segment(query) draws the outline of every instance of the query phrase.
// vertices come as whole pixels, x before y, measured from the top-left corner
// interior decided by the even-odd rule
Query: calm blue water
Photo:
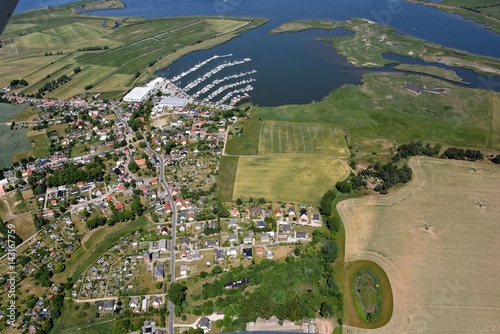
[[[268,35],[270,30],[284,22],[292,20],[319,19],[344,20],[353,17],[362,17],[379,23],[393,26],[400,32],[450,47],[488,56],[500,57],[500,35],[486,29],[473,21],[426,6],[394,0],[226,0],[123,0],[128,8],[120,10],[109,10],[93,13],[98,15],[142,16],[150,18],[156,17],[202,15],[219,15],[270,18],[270,22],[226,43],[207,50],[192,53],[180,59],[158,74],[171,77],[216,54],[233,54],[232,60],[250,57],[252,62],[229,68],[217,74],[216,78],[252,69],[259,71],[250,77],[258,80],[252,84],[256,89],[250,93],[255,104],[270,106],[286,104],[301,104],[320,100],[334,89],[346,84],[360,84],[362,75],[370,70],[355,67],[337,54],[330,44],[314,41],[315,36],[347,35],[346,31],[338,29],[333,31],[312,30],[303,32]],[[459,69],[457,73],[473,86],[497,90],[499,85],[483,84],[500,82],[498,77],[492,79]],[[217,62],[212,63],[182,79],[182,87],[216,66]],[[43,3],[42,7],[49,6],[49,1],[20,0],[21,3]],[[391,66],[386,66],[375,71],[394,71]],[[416,63],[414,58],[408,58],[402,62]],[[69,0],[51,0],[55,2],[69,2]],[[188,92],[194,94],[200,86]],[[213,77],[203,83],[210,83]]]
[[[14,13],[19,13],[24,12],[28,10],[38,9],[41,8],[54,7],[65,4],[73,2],[75,2],[75,0],[19,0],[18,4]]]

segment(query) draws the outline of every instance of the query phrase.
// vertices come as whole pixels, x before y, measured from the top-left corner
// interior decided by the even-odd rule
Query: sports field
[[[302,123],[276,122],[269,121],[263,122],[260,133],[259,150],[259,155],[290,153],[312,153],[338,157],[349,157],[349,151],[341,130],[338,126],[319,124]]]
[[[352,323],[347,311],[344,333],[495,333],[500,327],[500,319],[497,315],[500,308],[500,290],[498,286],[500,235],[498,198],[500,194],[500,166],[486,162],[477,163],[419,157],[411,159],[409,165],[413,169],[415,178],[411,183],[388,196],[372,196],[348,200],[338,203],[337,208],[345,226],[346,245],[345,254],[347,263],[359,260],[370,260],[380,265],[386,273],[392,287],[394,305],[392,318],[384,327],[367,330],[347,326]]]
[[[322,195],[336,183],[349,175],[349,170],[345,163],[335,159],[308,155],[297,155],[295,156],[240,156],[235,177],[232,199],[240,198],[245,200],[262,197],[268,200],[285,202],[304,203],[313,205],[318,203]]]

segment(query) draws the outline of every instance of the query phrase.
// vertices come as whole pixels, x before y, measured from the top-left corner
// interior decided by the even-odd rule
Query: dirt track
[[[374,261],[385,270],[393,288],[394,312],[390,322],[381,328],[368,330],[344,326],[344,333],[491,333],[500,331],[500,290],[498,284],[500,241],[500,167],[490,163],[474,163],[425,158],[413,158],[410,163],[416,176],[411,184],[388,196],[375,196],[343,201],[337,206],[346,230],[346,263],[364,259]]]

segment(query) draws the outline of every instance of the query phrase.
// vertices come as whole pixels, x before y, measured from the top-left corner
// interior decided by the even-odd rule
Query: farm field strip
[[[498,260],[500,227],[498,220],[500,209],[497,199],[500,194],[500,166],[485,162],[479,163],[418,157],[411,159],[409,165],[414,171],[414,180],[408,185],[385,197],[373,196],[343,201],[336,206],[344,223],[346,240],[345,259],[347,263],[360,260],[370,260],[380,265],[387,275],[392,287],[394,304],[392,319],[382,328],[366,330],[344,325],[344,330],[349,333],[418,333],[423,329],[430,333],[491,333],[493,329],[500,328],[500,320],[496,315],[500,306],[500,290],[496,288],[500,264]]]
[[[321,196],[336,183],[349,175],[349,170],[344,163],[336,159],[304,155],[296,156],[240,156],[238,161],[233,190],[232,199],[241,198],[247,200],[251,197],[256,198],[262,197],[276,201],[303,203],[314,204],[319,202]]]
[[[307,153],[322,154],[330,156],[343,157],[348,157],[349,151],[341,129],[336,125],[305,123],[279,122],[268,121],[264,121],[261,126],[258,154],[261,155],[276,154],[299,153]]]

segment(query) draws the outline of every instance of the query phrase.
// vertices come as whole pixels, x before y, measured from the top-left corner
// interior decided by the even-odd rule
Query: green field
[[[291,153],[311,153],[344,158],[349,156],[349,151],[341,129],[337,126],[325,124],[297,123],[265,121],[262,125],[260,133],[259,150],[259,155]]]
[[[217,181],[217,187],[222,199],[232,200],[233,196],[234,184],[235,183],[236,173],[238,166],[239,156],[222,156]]]
[[[258,153],[260,134],[262,123],[260,120],[254,119],[245,119],[238,123],[242,130],[241,134],[232,137],[227,141],[225,149],[225,153],[229,155],[257,155]]]
[[[232,200],[239,198],[247,200],[251,197],[256,198],[263,197],[271,201],[317,204],[324,193],[338,182],[349,175],[349,168],[339,160],[304,154],[293,156],[240,156],[235,178]]]
[[[365,153],[371,153],[370,138],[387,138],[402,143],[418,140],[441,143],[451,145],[473,147],[488,147],[491,141],[492,123],[490,110],[492,94],[498,94],[484,90],[464,88],[452,85],[437,79],[413,75],[403,77],[393,76],[382,76],[373,74],[363,76],[363,86],[346,85],[334,91],[320,102],[308,105],[255,108],[251,114],[251,119],[274,120],[286,119],[292,122],[308,122],[340,125],[348,130],[351,136],[352,145],[365,141],[364,149]],[[417,95],[402,87],[408,82],[432,88],[448,88],[448,93],[439,94],[425,93]],[[494,142],[492,147],[500,150],[500,142]]]
[[[11,130],[9,125],[0,125],[0,168],[11,167],[13,162],[13,156],[18,153],[25,151],[29,149],[29,144],[26,138],[26,128],[21,129]]]
[[[7,122],[20,113],[27,108],[25,105],[17,105],[5,103],[0,103],[0,122]]]

